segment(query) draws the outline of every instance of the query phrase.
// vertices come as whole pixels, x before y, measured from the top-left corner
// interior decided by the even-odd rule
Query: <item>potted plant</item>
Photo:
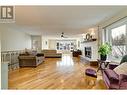
[[[111,50],[111,45],[107,43],[105,43],[100,46],[98,51],[100,55],[100,59],[104,61],[107,59],[107,55],[111,53],[112,49]]]

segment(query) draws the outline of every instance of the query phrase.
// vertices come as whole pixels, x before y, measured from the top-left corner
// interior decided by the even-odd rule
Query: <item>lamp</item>
[[[86,34],[82,34],[82,37],[85,38],[86,36]]]
[[[94,29],[91,29],[91,37],[92,39],[95,35]]]

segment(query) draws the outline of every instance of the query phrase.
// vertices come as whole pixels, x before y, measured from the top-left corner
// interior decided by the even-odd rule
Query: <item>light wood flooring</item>
[[[69,55],[63,55],[62,58],[46,58],[44,63],[35,68],[28,67],[22,68],[12,71],[9,72],[9,89],[46,89],[106,89],[106,87],[102,79],[101,73],[99,72],[97,73],[98,75],[97,79],[89,77],[84,74],[86,68],[92,68],[96,70],[97,69],[96,67],[92,67],[87,64],[80,62],[79,58],[74,58]]]

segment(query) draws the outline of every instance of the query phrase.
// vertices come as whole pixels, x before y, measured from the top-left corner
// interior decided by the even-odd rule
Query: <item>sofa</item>
[[[62,57],[62,53],[57,53],[57,50],[52,50],[44,49],[46,50],[42,50],[43,55],[44,53],[45,58],[61,58]]]
[[[19,54],[19,58],[18,56],[19,62],[19,66],[22,67],[29,67],[27,66],[32,67],[36,67],[40,64],[44,62],[45,56],[44,58],[44,54],[40,53],[34,53],[36,52],[32,53],[24,52],[26,53]]]
[[[102,76],[103,76],[103,79],[108,89],[109,88],[109,89],[127,89],[127,73],[120,73],[118,72],[118,68],[120,68],[121,70],[123,70],[123,67],[126,71],[127,72],[127,55],[124,56],[121,61],[119,65],[115,65],[115,64],[109,64],[109,68],[107,69],[102,70]],[[120,68],[121,66],[122,68]]]

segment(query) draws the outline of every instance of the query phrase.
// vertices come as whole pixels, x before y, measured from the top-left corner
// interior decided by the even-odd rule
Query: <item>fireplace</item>
[[[91,58],[92,56],[92,52],[91,47],[85,47],[85,57]]]

